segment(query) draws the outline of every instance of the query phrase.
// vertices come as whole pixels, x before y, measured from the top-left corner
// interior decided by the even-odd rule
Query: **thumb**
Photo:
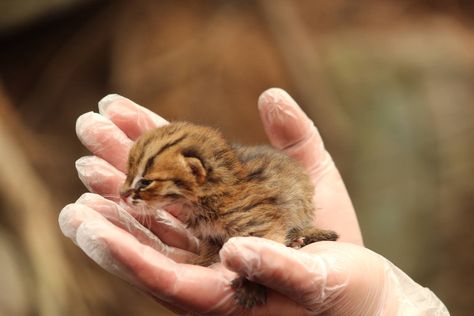
[[[221,260],[227,268],[240,274],[253,281],[260,283],[285,295],[313,312],[318,313],[331,308],[332,304],[344,291],[348,284],[350,274],[345,265],[338,264],[336,258],[323,251],[319,253],[311,253],[286,247],[276,242],[260,238],[250,237],[236,237],[229,240],[220,251]],[[316,244],[326,244],[322,249],[337,243],[325,242],[319,242]]]
[[[262,93],[258,101],[258,107],[265,131],[268,136],[270,141],[275,148],[282,150],[305,166],[307,170],[315,175],[324,172],[324,168],[334,167],[332,159],[326,150],[322,139],[317,129],[313,123],[286,91],[278,88],[271,88]]]

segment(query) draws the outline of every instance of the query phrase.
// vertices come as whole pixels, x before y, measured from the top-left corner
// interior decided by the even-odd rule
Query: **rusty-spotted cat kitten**
[[[206,266],[219,261],[219,249],[232,236],[254,236],[267,238],[291,246],[302,246],[319,240],[336,240],[338,236],[334,231],[321,230],[313,227],[313,201],[314,189],[308,177],[301,166],[286,155],[266,146],[246,147],[229,144],[218,131],[208,127],[199,126],[184,122],[175,122],[151,131],[141,136],[135,143],[129,155],[128,174],[121,191],[122,198],[132,205],[143,204],[151,208],[179,208],[181,213],[180,217],[200,240],[200,254],[192,263]],[[266,302],[266,292],[264,287],[239,277],[231,284],[236,291],[235,298],[245,309]]]

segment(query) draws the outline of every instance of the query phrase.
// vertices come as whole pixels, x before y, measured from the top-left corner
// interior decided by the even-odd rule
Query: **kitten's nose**
[[[128,196],[129,197],[131,195],[133,190],[126,190],[124,191],[120,191],[120,197],[124,200],[126,200]]]

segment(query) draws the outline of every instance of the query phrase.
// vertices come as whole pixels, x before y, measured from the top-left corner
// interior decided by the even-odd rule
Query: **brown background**
[[[169,315],[154,301],[101,270],[59,232],[57,216],[62,206],[75,200],[84,190],[75,173],[74,160],[86,153],[76,139],[74,128],[76,116],[87,111],[97,111],[96,102],[111,91],[124,95],[170,119],[188,120],[218,126],[229,138],[248,144],[267,142],[255,108],[258,95],[267,87],[278,86],[289,91],[317,124],[345,180],[357,211],[367,246],[387,257],[421,284],[430,287],[446,304],[453,315],[469,315],[474,308],[474,238],[471,228],[474,222],[474,136],[474,6],[471,1],[416,0],[394,1],[282,1],[170,1],[19,1],[5,0],[0,5],[0,315]]]

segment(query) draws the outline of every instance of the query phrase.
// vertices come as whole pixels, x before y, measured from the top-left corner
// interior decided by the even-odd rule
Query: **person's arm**
[[[131,210],[125,210],[113,201],[118,201],[118,189],[123,179],[127,154],[133,140],[146,130],[167,123],[158,116],[122,97],[109,96],[99,104],[101,115],[89,113],[78,118],[77,132],[80,139],[95,156],[80,159],[76,164],[80,178],[91,191],[99,194],[85,194],[78,201],[65,207],[60,214],[59,222],[64,234],[69,237],[90,257],[105,269],[150,294],[163,304],[178,313],[207,314],[245,314],[233,300],[231,284],[236,272],[265,285],[270,289],[267,304],[252,309],[249,313],[256,315],[315,315],[323,312],[336,315],[369,315],[373,314],[400,315],[448,315],[447,310],[434,294],[418,285],[382,257],[362,247],[362,240],[355,213],[341,178],[312,123],[286,93],[279,89],[270,89],[259,98],[259,108],[265,128],[273,145],[284,150],[306,166],[314,180],[318,202],[317,225],[337,231],[341,236],[341,242],[319,242],[297,250],[260,238],[233,238],[226,243],[220,253],[222,263],[207,268],[184,263],[196,252],[197,241],[181,223],[165,212],[157,210],[156,214],[147,218],[140,218]],[[133,216],[144,222],[152,223],[150,230],[144,228]]]

